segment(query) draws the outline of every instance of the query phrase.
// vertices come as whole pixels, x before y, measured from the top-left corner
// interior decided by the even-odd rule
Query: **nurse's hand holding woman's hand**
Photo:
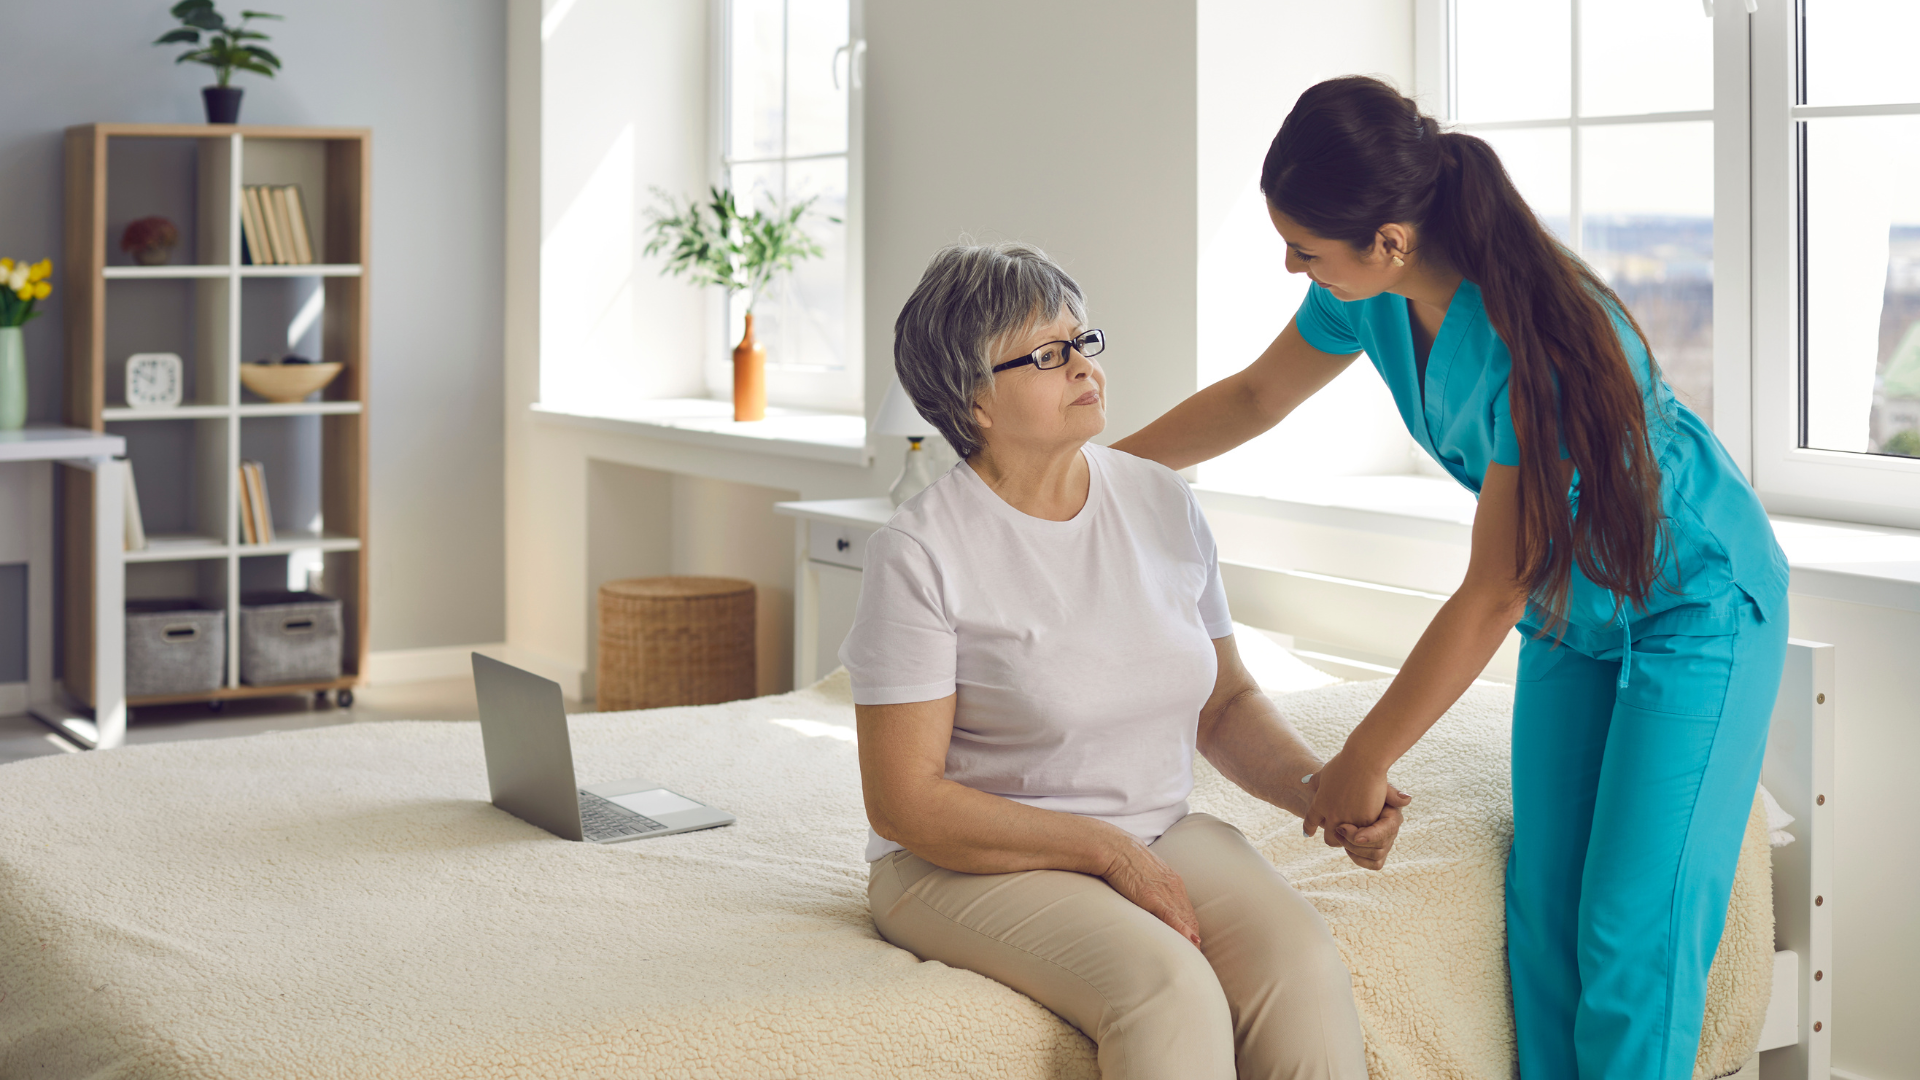
[[[1413,798],[1387,782],[1385,769],[1363,765],[1347,749],[1335,755],[1307,782],[1314,798],[1302,820],[1303,834],[1310,837],[1322,831],[1329,847],[1345,847],[1356,864],[1369,869],[1382,869],[1402,823],[1401,811]]]

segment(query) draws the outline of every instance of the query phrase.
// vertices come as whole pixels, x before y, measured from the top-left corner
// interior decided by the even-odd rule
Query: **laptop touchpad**
[[[611,802],[648,817],[658,819],[660,815],[683,811],[702,809],[702,804],[685,798],[663,788],[605,797]]]

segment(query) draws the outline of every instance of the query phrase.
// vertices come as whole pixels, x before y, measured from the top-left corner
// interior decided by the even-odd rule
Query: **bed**
[[[864,832],[847,683],[842,675],[795,693],[716,706],[574,717],[571,726],[581,782],[649,775],[738,814],[737,826],[610,847],[563,842],[490,806],[476,724],[384,722],[29,760],[0,770],[0,1075],[63,1078],[886,1077],[895,1075],[1096,1078],[1090,1043],[1033,1001],[972,973],[918,960],[878,939],[865,912]],[[1510,1077],[1513,1042],[1502,956],[1501,874],[1506,832],[1505,728],[1509,691],[1476,685],[1395,774],[1419,798],[1388,873],[1361,872],[1201,764],[1193,805],[1238,823],[1327,916],[1354,972],[1374,1078]],[[1766,816],[1757,801],[1713,984],[1698,1076],[1746,1075],[1777,996]],[[1385,687],[1362,681],[1293,692],[1282,703],[1311,741],[1329,751]]]

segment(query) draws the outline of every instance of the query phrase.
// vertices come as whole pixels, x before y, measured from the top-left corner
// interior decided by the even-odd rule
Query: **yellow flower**
[[[14,260],[10,258],[0,257],[0,272],[10,272],[13,268]]]
[[[52,270],[52,263],[50,258],[45,258],[31,267],[30,280],[35,281],[40,281],[49,277]]]
[[[24,285],[19,287],[15,291],[19,298],[23,301],[32,300],[33,286],[29,285]]]
[[[50,282],[44,280],[37,283],[33,286],[34,295],[34,299],[47,299],[51,294],[52,290]]]

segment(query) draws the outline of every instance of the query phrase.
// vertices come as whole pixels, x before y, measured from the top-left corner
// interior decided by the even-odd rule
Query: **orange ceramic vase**
[[[734,420],[738,422],[753,422],[765,419],[766,394],[765,383],[765,350],[754,338],[754,314],[748,313],[745,317],[745,331],[740,342],[733,351],[733,386]]]

